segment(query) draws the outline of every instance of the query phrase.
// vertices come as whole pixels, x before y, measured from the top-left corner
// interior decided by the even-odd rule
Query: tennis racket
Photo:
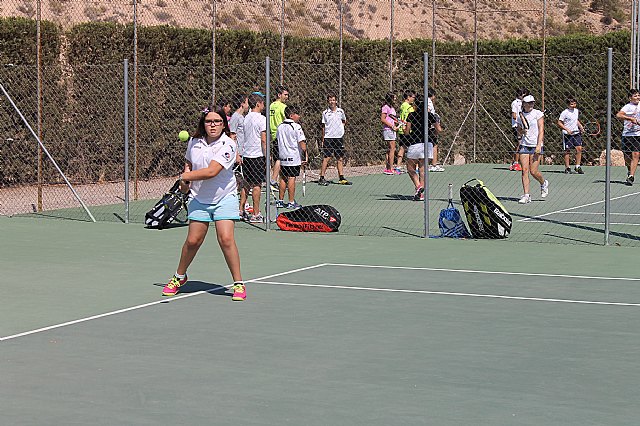
[[[388,114],[388,117],[390,117],[398,127],[403,128],[405,128],[407,124],[408,123],[404,120],[399,119],[398,117],[392,114]]]
[[[522,127],[525,131],[526,132],[530,127],[527,119],[522,111],[521,112],[520,110],[519,115],[521,122]]]
[[[600,134],[601,132],[601,127],[599,122],[597,121],[592,121],[585,123],[583,126],[583,133],[588,136],[596,136]]]
[[[306,167],[304,164],[302,167],[302,194],[304,198],[306,195],[306,180],[307,182],[306,175]]]

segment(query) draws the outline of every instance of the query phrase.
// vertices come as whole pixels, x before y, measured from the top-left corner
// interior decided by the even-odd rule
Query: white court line
[[[604,222],[599,222],[577,221],[564,221],[561,223],[566,224],[572,224],[593,225],[599,225],[604,226]],[[610,225],[625,226],[640,226],[640,224],[634,223],[620,222],[622,223],[615,222],[611,222]],[[533,220],[527,223],[545,222],[546,221],[538,220]]]
[[[592,215],[597,215],[604,216],[604,212],[570,212],[566,211],[564,212],[558,212],[555,214],[573,214]],[[611,216],[640,216],[640,213],[610,213]]]
[[[557,274],[534,273],[518,272],[492,271],[453,269],[440,268],[418,267],[392,266],[378,265],[347,264],[338,263],[326,263],[321,266],[336,266],[355,267],[368,268],[391,269],[422,270],[428,271],[445,272],[473,273],[482,274],[508,275],[527,276],[553,277],[558,278],[592,279],[597,280],[609,280],[632,281],[640,281],[640,278],[618,277],[588,276],[579,275]]]
[[[518,220],[517,222],[527,222],[535,219],[544,217],[555,214],[569,211],[581,208],[590,206],[604,203],[604,199],[599,201],[582,205],[564,209],[559,210],[550,212],[544,214]],[[612,198],[611,200],[616,200],[640,194],[640,192],[636,192],[634,193],[628,194],[621,196]]]
[[[0,337],[0,342],[46,331],[93,320],[143,308],[159,304],[182,299],[198,295],[205,294],[219,290],[221,288],[228,288],[232,285],[222,286],[206,291],[200,291],[167,298],[152,302],[131,307],[92,316],[75,320],[49,326],[16,334],[3,337]],[[260,280],[267,279],[307,270],[324,266],[327,264],[320,264],[270,275],[263,277],[245,281],[245,283],[254,282]]]
[[[505,299],[526,301],[549,302],[596,305],[619,306],[625,306],[640,307],[640,303],[609,302],[563,299],[528,297],[499,295],[453,292],[418,290],[396,289],[347,286],[293,283],[265,281],[257,281],[258,284],[289,286],[325,288],[383,292],[404,293],[414,293],[436,295],[473,297],[482,298]]]

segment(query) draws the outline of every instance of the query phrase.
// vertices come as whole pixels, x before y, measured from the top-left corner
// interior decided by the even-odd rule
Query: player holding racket
[[[388,92],[385,96],[384,102],[381,108],[381,114],[380,119],[383,125],[382,134],[383,138],[388,144],[388,149],[386,157],[386,166],[383,172],[386,175],[401,174],[393,170],[396,145],[396,132],[398,128],[393,118],[396,114],[394,106],[397,97],[392,92]]]
[[[559,116],[557,124],[562,129],[563,139],[564,158],[565,168],[565,174],[571,174],[570,161],[570,149],[576,149],[576,155],[575,173],[580,174],[584,174],[581,165],[582,147],[583,143],[581,135],[585,132],[582,124],[579,120],[579,111],[577,107],[577,100],[571,97],[567,99],[567,107]]]
[[[514,139],[514,141],[516,148],[513,161],[509,168],[510,171],[521,171],[521,167],[519,161],[519,147],[521,138],[518,132],[517,119],[522,110],[522,100],[525,96],[529,95],[529,90],[522,88],[516,89],[516,98],[512,101],[511,106],[511,122]]]
[[[528,95],[523,98],[522,110],[517,119],[518,134],[521,138],[519,154],[520,163],[522,168],[522,174],[523,196],[520,198],[519,203],[526,204],[531,202],[531,197],[529,191],[529,173],[541,184],[541,197],[546,198],[548,194],[549,181],[545,180],[539,169],[540,158],[543,153],[544,123],[544,115],[542,111],[533,108],[535,100],[533,96]]]
[[[640,100],[640,92],[636,89],[630,89],[628,93],[629,97],[629,101],[616,115],[617,118],[623,121],[624,125],[622,136],[622,149],[627,167],[628,171],[626,182],[629,186],[633,185],[635,172],[640,158],[640,110],[639,106]]]
[[[205,239],[211,221],[215,224],[217,239],[234,282],[232,301],[243,301],[246,297],[246,289],[241,276],[239,254],[234,235],[234,220],[238,220],[238,201],[236,183],[233,167],[236,157],[237,145],[229,136],[229,129],[225,111],[220,108],[214,110],[206,108],[200,116],[195,136],[190,139],[185,156],[186,160],[184,171],[179,178],[181,191],[186,193],[190,189],[195,195],[188,207],[188,233],[182,249],[177,271],[164,288],[162,294],[166,296],[174,296],[187,281],[187,270]]]
[[[318,184],[322,186],[328,186],[330,182],[325,179],[325,175],[328,164],[331,157],[335,155],[336,161],[336,165],[339,177],[338,183],[344,185],[352,185],[345,177],[343,169],[345,152],[344,141],[343,137],[345,132],[346,116],[344,110],[337,105],[337,96],[330,92],[327,96],[328,108],[322,112],[322,149],[323,159]]]

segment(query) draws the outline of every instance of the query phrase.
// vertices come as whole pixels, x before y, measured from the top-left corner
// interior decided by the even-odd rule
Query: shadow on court
[[[189,280],[185,285],[181,286],[178,294],[187,294],[191,293],[204,292],[208,293],[212,295],[221,296],[231,297],[232,293],[225,287],[217,284],[213,284],[201,281],[193,280],[195,281]],[[156,281],[153,285],[161,288],[165,286],[165,283],[157,283]],[[171,300],[169,297],[167,300]]]

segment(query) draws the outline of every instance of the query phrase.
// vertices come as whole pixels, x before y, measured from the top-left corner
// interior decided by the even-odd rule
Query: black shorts
[[[580,134],[563,134],[563,146],[564,150],[567,150],[574,149],[579,146],[583,146],[583,142]]]
[[[397,134],[397,139],[399,147],[408,148],[412,143],[412,137],[409,135],[401,134]]]
[[[290,177],[298,177],[300,174],[301,165],[293,166],[287,166],[281,165],[280,174],[283,179],[286,179]]]
[[[322,149],[324,158],[332,157],[333,156],[337,158],[343,158],[345,151],[343,140],[343,138],[325,138]]]
[[[258,157],[256,158],[243,158],[243,173],[245,181],[249,184],[255,186],[259,185],[266,181],[266,157]]]
[[[640,136],[623,136],[622,139],[622,151],[625,152],[640,152]]]
[[[279,159],[279,150],[278,143],[276,139],[275,138],[272,142],[271,149],[271,161],[273,162]]]

